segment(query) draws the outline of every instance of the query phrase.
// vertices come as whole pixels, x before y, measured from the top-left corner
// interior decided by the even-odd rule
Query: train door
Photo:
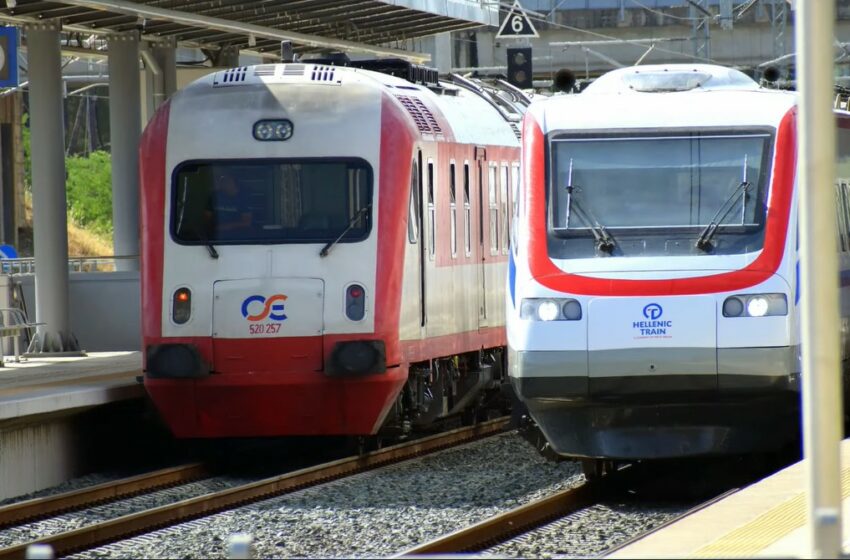
[[[479,311],[479,329],[486,328],[488,324],[487,309],[487,289],[486,272],[485,268],[487,251],[487,238],[485,234],[485,225],[484,214],[485,201],[484,168],[486,164],[486,149],[482,147],[475,147],[476,171],[476,181],[478,197],[478,211],[479,239],[477,271],[479,280],[478,285]]]
[[[419,245],[419,283],[420,317],[420,328],[424,330],[427,320],[426,276],[426,268],[427,258],[426,253],[428,245],[425,226],[426,222],[425,217],[426,205],[421,202],[426,200],[424,191],[423,172],[423,159],[421,150],[418,150],[417,156],[416,175],[416,195],[419,202],[417,215],[418,225],[418,229],[421,234],[421,239]]]

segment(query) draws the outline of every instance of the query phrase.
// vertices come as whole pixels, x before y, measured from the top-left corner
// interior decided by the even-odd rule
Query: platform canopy
[[[226,47],[275,55],[279,53],[281,41],[291,41],[296,53],[338,51],[384,56],[397,56],[421,62],[428,56],[390,47],[408,40],[444,32],[498,24],[498,3],[481,0],[136,0],[6,0],[0,4],[0,20],[20,24],[60,20],[65,31],[82,33],[111,34],[139,30],[144,40],[174,42],[184,46],[219,49]]]

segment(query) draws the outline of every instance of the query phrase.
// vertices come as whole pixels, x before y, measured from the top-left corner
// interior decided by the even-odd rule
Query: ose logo
[[[280,294],[276,294],[266,298],[261,295],[252,295],[246,298],[243,302],[241,308],[242,315],[249,321],[261,321],[267,318],[277,321],[282,321],[288,318],[284,313],[284,305],[282,302],[286,300],[287,296]],[[254,314],[250,314],[249,307],[256,302],[264,306],[261,312]]]
[[[662,316],[663,312],[663,308],[659,304],[655,303],[647,304],[643,309],[643,313],[644,317],[650,320],[657,320]]]

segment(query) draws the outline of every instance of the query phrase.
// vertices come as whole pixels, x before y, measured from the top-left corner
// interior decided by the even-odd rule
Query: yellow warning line
[[[690,557],[751,557],[755,555],[789,533],[803,526],[806,520],[806,494],[801,492],[746,524],[739,527],[722,536],[692,553]],[[850,467],[842,471],[841,478],[842,500],[850,496]]]

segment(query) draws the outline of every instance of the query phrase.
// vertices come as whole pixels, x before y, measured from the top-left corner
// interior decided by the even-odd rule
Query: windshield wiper
[[[725,199],[723,203],[714,215],[707,226],[703,229],[696,241],[696,248],[707,251],[711,248],[711,239],[716,232],[719,226],[734,207],[739,197],[743,196],[741,211],[741,225],[744,225],[746,207],[747,193],[752,184],[748,181],[748,154],[744,154],[741,181],[734,191]]]
[[[372,206],[370,203],[359,210],[351,220],[346,229],[335,239],[326,244],[319,253],[320,257],[326,257],[334,246],[348,233],[361,218]]]
[[[752,184],[747,181],[742,181],[723,203],[706,227],[702,231],[696,241],[696,248],[707,251],[711,246],[711,239],[725,219],[727,215],[731,212],[740,196],[744,195],[744,206],[746,203],[746,194]]]
[[[205,241],[205,245],[211,258],[215,259],[219,259],[219,254],[216,249],[214,245],[209,240]]]
[[[603,225],[601,225],[592,212],[584,208],[573,195],[574,186],[570,186],[566,188],[568,194],[567,207],[568,212],[567,217],[568,221],[570,213],[575,213],[586,225],[591,231],[596,241],[595,245],[597,250],[610,253],[613,249],[615,245],[614,241]]]
[[[565,228],[568,228],[570,216],[574,205],[576,215],[586,224],[591,231],[596,241],[595,245],[597,250],[610,253],[613,249],[615,245],[613,238],[609,235],[605,227],[599,223],[594,214],[585,208],[576,200],[574,201],[574,194],[575,189],[582,190],[578,187],[574,186],[572,182],[573,170],[573,159],[571,158],[569,162],[567,185],[565,188],[567,193],[565,223]]]

